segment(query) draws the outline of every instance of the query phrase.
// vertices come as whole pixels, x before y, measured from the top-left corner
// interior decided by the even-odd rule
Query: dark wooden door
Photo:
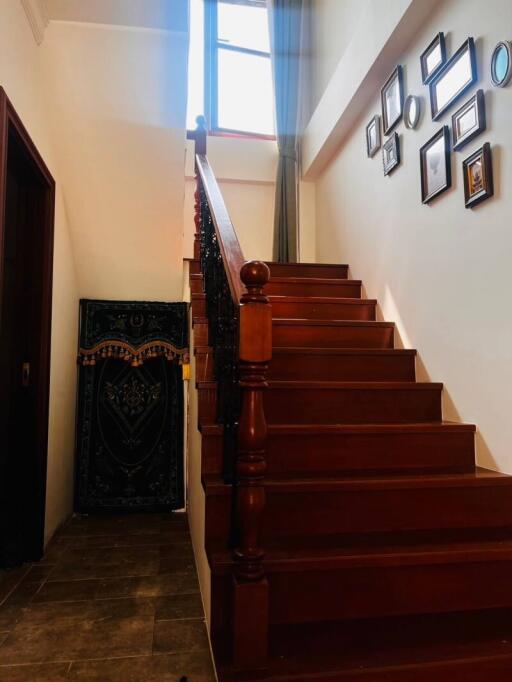
[[[53,186],[39,166],[40,159],[10,105],[4,100],[2,123],[2,138],[1,207],[3,219],[0,225],[0,306],[0,566],[11,566],[40,557],[43,551],[45,510],[49,347],[49,322],[51,318],[51,272],[49,267],[53,250]]]

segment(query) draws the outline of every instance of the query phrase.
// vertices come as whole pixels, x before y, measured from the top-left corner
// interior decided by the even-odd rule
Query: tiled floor
[[[0,576],[0,682],[178,682],[184,678],[189,682],[211,682],[215,681],[210,654],[192,549],[185,515],[146,515],[111,517],[75,517],[57,535],[41,562]]]

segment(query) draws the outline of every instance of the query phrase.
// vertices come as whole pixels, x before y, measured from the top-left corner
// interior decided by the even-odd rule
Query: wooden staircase
[[[442,422],[442,384],[416,382],[414,350],[394,349],[394,324],[376,321],[376,301],[361,299],[361,282],[349,279],[347,265],[269,263],[271,276],[265,290],[272,308],[272,355],[263,402],[268,431],[266,441],[265,506],[258,535],[265,553],[263,564],[268,593],[268,656],[256,670],[235,669],[232,655],[237,626],[233,616],[233,524],[236,487],[225,478],[223,428],[218,422],[218,385],[214,372],[214,350],[210,342],[206,300],[199,257],[189,261],[200,428],[202,436],[202,479],[206,497],[205,543],[212,574],[211,637],[220,680],[329,681],[441,682],[458,678],[468,682],[512,680],[512,477],[475,467],[474,425]]]
[[[275,336],[264,409],[269,425],[266,488],[267,498],[262,534],[270,598],[271,655],[267,680],[445,680],[458,673],[476,680],[512,672],[512,613],[501,609],[512,606],[512,477],[474,467],[474,426],[442,422],[441,406],[442,384],[415,381],[415,351],[393,349],[393,326],[384,322],[375,328],[375,304],[369,317],[363,299],[316,296],[326,281],[347,281],[347,266],[269,264],[271,271],[290,273],[270,283],[274,329],[287,330]],[[213,376],[212,349],[206,344],[195,348],[203,446],[203,483],[206,494],[206,547],[212,571],[213,639],[222,679],[244,679],[229,670],[229,622],[225,620],[233,564],[229,547],[233,488],[222,479],[222,428],[215,424],[216,383]],[[204,294],[197,292],[192,302],[194,326],[203,325]],[[200,281],[199,261],[191,261],[192,281]]]

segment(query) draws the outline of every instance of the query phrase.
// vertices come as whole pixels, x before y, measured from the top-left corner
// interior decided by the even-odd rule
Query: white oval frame
[[[494,49],[491,57],[490,74],[493,86],[498,87],[506,87],[512,76],[512,43],[509,41],[499,41]],[[495,71],[494,67],[497,54],[503,47],[506,49],[508,58],[508,69],[503,79],[499,80],[495,79]]]
[[[410,95],[405,99],[404,110],[404,120],[406,128],[413,129],[417,127],[421,114],[421,102],[420,98],[414,95]],[[415,101],[416,107],[416,114],[413,120],[410,116],[411,103]]]

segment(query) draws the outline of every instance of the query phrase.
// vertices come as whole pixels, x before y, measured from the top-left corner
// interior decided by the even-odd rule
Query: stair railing
[[[196,172],[194,257],[200,259],[206,297],[209,340],[214,352],[214,370],[217,383],[217,418],[224,428],[224,480],[235,484],[234,527],[235,531],[232,617],[234,666],[242,671],[265,667],[268,645],[268,586],[263,567],[264,553],[259,540],[265,505],[266,438],[267,428],[263,404],[263,390],[267,387],[266,378],[272,347],[272,309],[263,291],[270,275],[268,266],[262,261],[245,261],[234,227],[230,219],[216,179],[206,156],[206,134],[204,117],[198,117],[195,134]]]

